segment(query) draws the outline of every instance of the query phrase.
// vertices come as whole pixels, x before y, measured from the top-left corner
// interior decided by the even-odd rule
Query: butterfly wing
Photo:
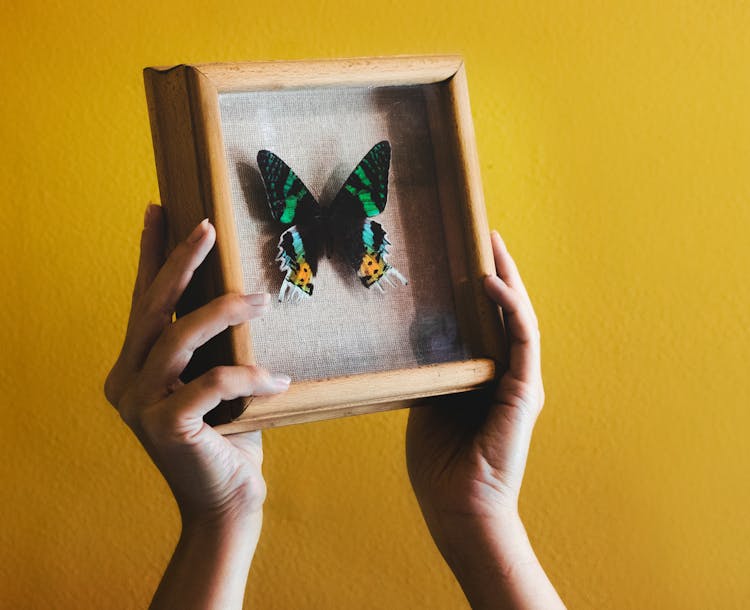
[[[340,249],[364,286],[370,288],[374,286],[383,291],[383,282],[394,285],[390,278],[398,279],[402,284],[407,285],[407,279],[394,267],[387,261],[388,247],[390,243],[382,226],[369,218],[365,218],[357,225],[353,225],[346,233],[345,238],[340,241]]]
[[[286,225],[295,224],[286,229],[281,235],[278,246],[279,250],[276,259],[280,264],[280,269],[286,273],[279,294],[279,301],[300,300],[311,296],[313,291],[313,280],[320,253],[320,209],[318,203],[304,184],[285,162],[275,154],[267,150],[261,150],[256,157],[265,188],[271,213],[274,219]]]
[[[388,141],[381,141],[370,150],[349,176],[333,202],[331,212],[332,234],[339,250],[367,288],[375,286],[382,291],[382,280],[392,285],[391,278],[397,279],[405,285],[408,281],[397,269],[388,263],[386,257],[390,243],[382,226],[369,218],[381,213],[386,206],[391,149]]]
[[[275,154],[267,150],[259,150],[257,157],[257,161],[264,184],[273,219],[287,225],[295,223],[309,224],[319,215],[320,209],[318,203],[304,184],[285,162]]]
[[[332,205],[332,214],[347,212],[352,213],[356,211],[358,217],[370,217],[378,215],[384,210],[387,199],[388,178],[391,154],[391,148],[388,141],[381,141],[371,148],[352,172],[337,195]]]
[[[313,291],[313,279],[316,272],[320,251],[319,231],[313,226],[293,225],[282,233],[279,243],[279,251],[276,258],[280,263],[280,269],[286,272],[279,294],[279,301],[297,301],[311,296]]]

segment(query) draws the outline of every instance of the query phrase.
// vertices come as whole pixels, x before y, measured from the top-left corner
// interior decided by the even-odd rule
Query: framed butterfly
[[[392,277],[407,285],[407,279],[386,260],[389,243],[382,225],[370,219],[380,214],[386,206],[391,149],[389,141],[382,141],[373,146],[351,173],[329,206],[322,207],[299,178],[285,162],[269,150],[259,150],[257,160],[273,218],[288,228],[281,234],[277,259],[281,270],[286,272],[279,294],[279,301],[299,301],[312,295],[318,263],[323,254],[330,256],[334,253],[343,257],[366,288],[374,286],[383,291],[383,281],[393,286]]]

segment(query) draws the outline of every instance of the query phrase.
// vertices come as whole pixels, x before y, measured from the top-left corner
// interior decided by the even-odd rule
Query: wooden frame
[[[182,65],[169,68],[145,68],[144,75],[161,197],[167,215],[170,245],[184,239],[201,218],[210,217],[217,231],[217,245],[190,285],[178,309],[178,317],[221,294],[244,292],[238,241],[232,210],[220,118],[219,95],[223,93],[322,87],[425,85],[440,204],[450,263],[450,275],[460,328],[472,347],[473,359],[296,383],[284,395],[246,398],[223,403],[206,417],[222,434],[415,405],[423,397],[473,390],[489,384],[504,361],[502,323],[497,308],[485,297],[481,279],[494,271],[464,65],[459,56],[424,56],[226,64]],[[227,330],[198,351],[185,374],[189,379],[218,364],[255,363],[247,324]]]

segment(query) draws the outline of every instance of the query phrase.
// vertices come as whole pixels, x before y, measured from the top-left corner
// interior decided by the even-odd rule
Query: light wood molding
[[[452,77],[462,65],[462,57],[455,55],[438,55],[434,56],[407,56],[261,62],[200,64],[194,67],[206,76],[221,93],[239,91],[272,90],[308,87],[362,86],[388,86],[425,84],[444,81]]]
[[[390,409],[396,404],[412,403],[415,399],[475,390],[487,385],[495,376],[495,362],[490,359],[473,359],[465,361],[435,364],[412,369],[393,370],[296,383],[291,385],[287,393],[271,396],[257,396],[249,398],[248,409],[232,423],[216,426],[223,435],[249,430]]]

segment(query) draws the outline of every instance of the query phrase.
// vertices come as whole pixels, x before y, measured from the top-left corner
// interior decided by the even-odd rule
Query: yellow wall
[[[102,380],[119,347],[135,268],[139,230],[145,203],[158,195],[140,68],[148,65],[225,60],[448,52],[465,54],[491,223],[502,231],[524,274],[541,320],[548,403],[536,431],[521,506],[538,554],[571,608],[750,608],[749,443],[750,367],[750,238],[750,14],[746,4],[727,2],[454,2],[441,8],[426,0],[410,2],[148,2],[132,0],[110,9],[93,2],[4,2],[0,14],[0,247],[4,293],[0,299],[2,411],[0,430],[0,606],[12,608],[143,607],[155,587],[178,533],[177,511],[160,476],[101,395]],[[405,477],[403,450],[403,411],[279,430],[266,434],[267,518],[247,596],[256,608],[456,608],[463,599],[427,535]]]

